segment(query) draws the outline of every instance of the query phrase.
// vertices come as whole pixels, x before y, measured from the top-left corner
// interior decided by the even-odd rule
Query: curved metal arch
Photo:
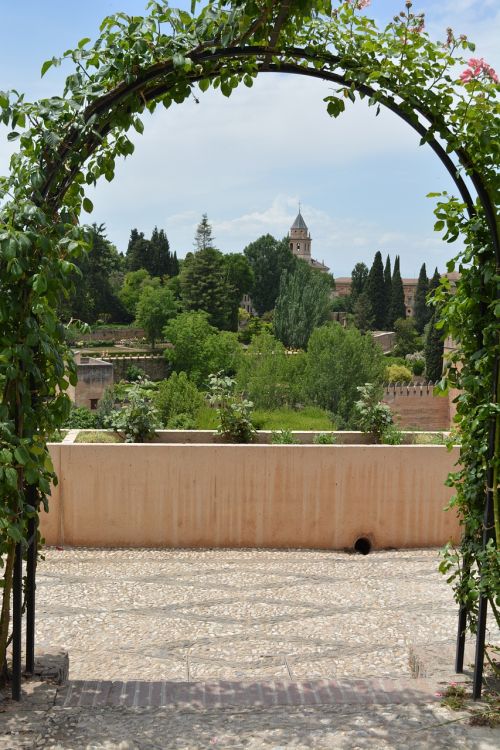
[[[332,67],[341,67],[340,57],[327,53],[315,54],[299,48],[286,48],[282,50],[257,46],[242,46],[190,54],[194,64],[218,63],[216,68],[208,73],[187,76],[188,83],[195,83],[203,78],[218,76],[224,63],[249,58],[262,58],[257,63],[257,73],[269,72],[295,74],[333,82],[343,86],[353,86],[362,95],[376,98],[378,103],[391,111],[416,131],[430,146],[450,175],[471,217],[476,213],[473,199],[468,188],[451,156],[433,134],[436,129],[446,132],[446,124],[437,121],[431,112],[425,111],[421,105],[410,104],[416,116],[411,118],[406,109],[394,99],[366,84],[350,80],[346,74],[302,66],[297,62],[290,62],[290,57],[309,62],[319,61]],[[84,122],[109,114],[136,92],[147,103],[159,98],[170,91],[174,85],[168,78],[175,70],[171,61],[169,60],[146,68],[133,82],[121,84],[89,105],[83,115]],[[470,158],[463,148],[454,151],[460,164],[467,170],[484,212],[499,264],[500,260],[500,245],[494,207],[480,175],[473,169]],[[80,130],[75,129],[58,153],[57,163],[49,167],[49,175],[41,191],[44,198],[50,200],[51,189],[56,182],[55,201],[60,200],[72,180],[76,169],[65,175],[65,179],[57,186],[57,173],[77,142]],[[112,121],[106,121],[100,128],[97,124],[94,132],[99,136],[87,142],[89,149],[83,160],[88,158],[98,146],[100,140],[112,130]],[[422,123],[418,114],[430,123],[429,127]],[[283,62],[275,61],[280,55],[288,59]],[[398,92],[398,96],[404,101],[404,97]],[[268,62],[271,54],[274,61]],[[159,78],[164,80],[155,84]]]

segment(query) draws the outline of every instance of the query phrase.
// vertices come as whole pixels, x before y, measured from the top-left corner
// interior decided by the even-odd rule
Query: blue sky
[[[165,228],[172,248],[182,258],[192,247],[194,231],[203,212],[209,214],[217,244],[224,252],[236,252],[265,232],[284,237],[296,214],[299,200],[313,239],[313,255],[328,264],[336,276],[349,275],[354,264],[361,260],[370,265],[376,250],[401,255],[403,276],[416,276],[422,262],[442,268],[455,249],[441,242],[433,232],[432,202],[425,194],[453,188],[447,175],[428,147],[418,147],[418,136],[387,111],[378,117],[362,103],[356,104],[336,121],[327,116],[322,100],[329,92],[329,84],[297,77],[268,74],[260,76],[252,89],[240,88],[228,100],[217,92],[207,92],[194,101],[146,117],[144,135],[135,137],[136,153],[119,164],[114,182],[101,184],[89,195],[96,205],[91,219],[106,224],[109,239],[124,252],[132,226],[149,235],[154,225]],[[41,80],[39,71],[43,61],[72,47],[84,36],[95,38],[103,16],[119,11],[140,15],[147,0],[63,0],[25,1],[21,4],[0,0],[0,89],[18,89],[33,99],[61,92],[63,71],[55,68]],[[428,30],[434,38],[444,38],[447,25],[476,42],[478,55],[500,70],[500,3],[496,0],[415,0],[414,10],[426,12]],[[403,0],[373,0],[368,12],[383,24],[404,6]],[[0,129],[0,173],[6,173],[12,147]],[[188,9],[190,0],[179,0],[170,4]]]

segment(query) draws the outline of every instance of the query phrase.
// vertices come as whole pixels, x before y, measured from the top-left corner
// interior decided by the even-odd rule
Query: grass
[[[299,411],[284,407],[272,411],[254,410],[252,418],[258,429],[267,430],[307,431],[311,430],[332,431],[334,428],[330,416],[325,410],[313,406],[309,406]]]
[[[80,431],[74,442],[77,443],[122,443],[123,439],[116,433],[96,430],[91,430],[87,431]]]

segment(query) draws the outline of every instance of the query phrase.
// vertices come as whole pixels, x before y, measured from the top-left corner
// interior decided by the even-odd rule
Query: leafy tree
[[[428,322],[430,318],[429,311],[430,311],[426,301],[427,294],[429,289],[429,281],[427,276],[425,263],[423,263],[419,273],[415,296],[414,317],[415,326],[418,333],[422,334],[425,326]]]
[[[290,251],[287,238],[278,241],[268,233],[250,244],[244,249],[244,253],[248,260],[253,271],[254,279],[251,294],[253,304],[258,314],[262,315],[266,312],[273,310],[279,293],[281,276],[283,271],[292,272],[297,262],[296,258]]]
[[[442,331],[437,329],[436,325],[439,319],[439,312],[435,310],[430,320],[426,330],[424,351],[426,375],[429,381],[436,382],[440,381],[442,377],[443,368],[444,341]]]
[[[354,318],[354,325],[363,333],[369,330],[373,327],[374,319],[373,310],[368,295],[363,292],[357,298],[353,308]]]
[[[149,245],[149,250],[146,267],[152,277],[160,277],[176,275],[174,271],[174,259],[170,251],[169,243],[166,235],[163,229],[159,229],[155,226],[153,230]]]
[[[325,274],[313,270],[304,261],[299,261],[296,265],[295,270],[290,274],[285,270],[282,275],[279,296],[276,302],[273,325],[276,336],[286,347],[305,349],[310,336],[314,328],[326,321],[330,307],[330,284]]]
[[[129,314],[135,317],[138,302],[143,290],[147,287],[157,288],[160,284],[160,278],[152,278],[144,267],[136,271],[131,271],[126,274],[121,288],[118,293],[119,298]]]
[[[194,243],[196,250],[199,251],[214,247],[214,239],[212,232],[212,228],[208,221],[207,214],[203,213],[201,222],[198,225],[195,236]]]
[[[253,337],[252,342],[242,357],[237,376],[238,388],[245,392],[258,409],[273,409],[292,404],[299,400],[298,393],[302,388],[298,381],[301,376],[296,365],[303,364],[303,355],[288,355],[282,343],[269,332],[265,331]]]
[[[168,323],[164,330],[165,337],[174,347],[165,350],[165,357],[171,363],[174,370],[178,372],[184,371],[197,386],[204,384],[210,372],[205,355],[205,344],[208,337],[217,332],[216,328],[210,325],[207,312],[185,312],[180,314]]]
[[[359,262],[354,267],[351,274],[351,295],[354,300],[365,291],[366,284],[368,280],[369,270],[365,263]]]
[[[204,401],[203,396],[198,390],[195,383],[190,380],[184,371],[178,372],[173,372],[169,378],[160,382],[156,393],[153,398],[154,404],[158,412],[160,420],[164,427],[171,427],[178,425],[181,421],[185,424],[190,422],[194,424],[196,414],[203,405]]]
[[[313,332],[309,340],[304,377],[306,393],[312,402],[331,412],[345,426],[353,425],[355,421],[353,409],[357,396],[357,387],[363,385],[367,382],[381,383],[383,379],[385,363],[381,349],[374,342],[372,336],[364,336],[355,328],[344,328],[337,323],[324,325]]]
[[[385,327],[391,327],[389,323],[390,318],[391,314],[392,296],[392,286],[391,263],[390,257],[391,256],[387,255],[384,271],[385,302],[386,306],[386,314]]]
[[[395,345],[393,351],[393,355],[397,357],[404,357],[408,354],[411,354],[419,350],[421,343],[414,323],[412,319],[399,318],[394,322],[395,340]]]
[[[211,324],[221,329],[231,327],[231,313],[234,306],[234,300],[237,296],[234,289],[229,281],[223,254],[213,247],[208,246],[195,253],[189,253],[186,257],[180,275],[180,282],[182,298],[185,309],[189,311],[203,310],[207,313]]]
[[[380,330],[384,329],[387,317],[386,308],[386,296],[384,278],[384,270],[381,253],[377,250],[366,284],[366,292],[372,308],[374,321],[373,324],[376,330]]]
[[[150,242],[144,237],[144,232],[138,232],[136,228],[132,229],[125,257],[125,264],[128,271],[136,271],[140,269],[147,269],[148,265],[148,259]]]
[[[204,355],[207,369],[210,373],[217,372],[227,375],[235,375],[238,369],[242,354],[242,350],[236,333],[225,331],[218,331],[207,336],[204,346]]]
[[[250,293],[253,283],[254,278],[252,269],[245,255],[238,253],[231,253],[223,256],[227,285],[227,300],[229,308],[229,326],[231,330],[238,331],[238,317],[241,301],[244,294]]]
[[[144,329],[153,349],[164,328],[169,320],[174,317],[177,311],[177,305],[171,291],[167,288],[146,286],[142,291],[137,304],[136,319],[136,323]]]
[[[392,280],[391,305],[388,318],[389,328],[393,329],[397,319],[406,319],[406,308],[404,296],[404,290],[400,270],[400,261],[399,256],[396,256]]]
[[[83,321],[87,323],[95,323],[100,317],[117,322],[130,322],[131,317],[119,298],[113,292],[110,282],[110,277],[113,272],[121,270],[122,258],[116,249],[106,238],[104,225],[93,224],[88,238],[90,246],[89,252],[76,260],[76,265],[80,272],[73,277],[74,289],[63,309],[66,315]]]
[[[208,322],[208,315],[204,312],[183,312],[168,323],[164,330],[165,337],[174,347],[165,351],[165,356],[176,372],[184,371],[197,386],[201,387],[207,384],[209,374],[215,372],[221,372],[226,375],[233,375],[237,370],[240,362],[241,350],[236,333],[220,332]]]

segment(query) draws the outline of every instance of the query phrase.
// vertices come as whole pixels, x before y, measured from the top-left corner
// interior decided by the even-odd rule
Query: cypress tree
[[[149,241],[145,239],[143,233],[134,228],[132,230],[126,253],[126,267],[128,271],[135,271],[143,268],[147,269],[149,252]]]
[[[442,378],[444,344],[442,332],[436,328],[436,324],[439,318],[438,311],[435,310],[428,325],[426,334],[424,351],[426,367],[426,374],[429,381],[436,382]]]
[[[394,265],[394,269],[392,278],[391,301],[390,315],[389,318],[390,328],[393,328],[396,320],[401,318],[406,319],[406,309],[404,297],[404,292],[402,280],[400,273],[400,261],[399,256],[396,256]]]
[[[386,317],[385,324],[390,327],[389,322],[391,311],[392,289],[392,285],[391,262],[390,257],[391,256],[387,255],[384,271],[385,302],[386,304]]]
[[[166,275],[170,275],[171,261],[171,256],[167,237],[163,229],[160,230],[155,226],[151,236],[148,261],[146,268],[152,277],[162,277]]]
[[[353,301],[365,291],[366,284],[368,279],[369,271],[365,263],[359,262],[354,267],[351,274],[351,296]]]
[[[374,320],[374,325],[375,329],[380,330],[384,328],[386,320],[385,297],[384,270],[381,253],[378,250],[375,256],[374,261],[369,274],[366,286],[366,292],[371,304]]]
[[[430,318],[429,313],[429,309],[427,305],[426,299],[429,287],[429,281],[427,276],[425,263],[423,263],[420,271],[416,289],[415,298],[414,316],[416,328],[419,334],[422,334],[425,326],[428,322]]]

